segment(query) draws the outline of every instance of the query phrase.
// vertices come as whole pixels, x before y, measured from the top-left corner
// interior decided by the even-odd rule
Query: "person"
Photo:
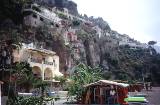
[[[148,83],[145,83],[145,88],[147,92],[148,90]]]
[[[152,90],[152,84],[153,83],[149,82],[149,89]]]

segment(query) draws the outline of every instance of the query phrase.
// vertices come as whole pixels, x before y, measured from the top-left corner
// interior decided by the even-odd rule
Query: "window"
[[[23,11],[23,16],[26,16],[31,15],[31,12],[27,11],[25,11],[24,13]]]
[[[40,19],[41,21],[45,21],[44,20],[41,16]]]
[[[74,53],[78,53],[79,51],[80,50],[76,49],[75,48]]]
[[[53,64],[55,68],[57,66],[55,60],[53,58]]]
[[[38,12],[40,12],[42,11],[38,8],[40,7],[33,6],[32,9]]]
[[[31,8],[31,5],[26,5],[25,8]]]
[[[49,23],[54,26],[54,23],[53,22]]]
[[[56,25],[57,29],[59,26],[57,23]]]
[[[32,17],[37,18],[37,15],[35,14],[32,15],[34,16]]]

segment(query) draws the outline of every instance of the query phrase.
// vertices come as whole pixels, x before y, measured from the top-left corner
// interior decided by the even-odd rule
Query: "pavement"
[[[153,87],[152,90],[147,91],[145,90],[142,91],[146,94],[147,94],[147,97],[146,97],[149,102],[149,105],[160,105],[160,87]]]
[[[61,99],[56,101],[55,101],[54,105],[64,105],[65,102],[67,102],[67,99]]]

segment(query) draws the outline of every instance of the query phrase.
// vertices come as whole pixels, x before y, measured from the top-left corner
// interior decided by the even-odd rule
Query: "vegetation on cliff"
[[[84,87],[84,85],[86,85],[90,83],[95,82],[103,78],[101,76],[102,74],[100,73],[102,73],[100,69],[101,68],[96,67],[92,68],[84,64],[80,64],[78,65],[74,68],[74,72],[72,74],[71,78],[71,82],[67,85],[68,87],[68,91],[69,91],[68,95],[71,96],[76,96],[76,100],[81,100],[85,90]]]
[[[0,27],[1,25],[0,34],[1,34],[0,39],[6,41],[8,37],[14,43],[24,42],[27,43],[35,43],[40,46],[42,46],[47,49],[55,51],[60,57],[60,69],[63,71],[70,71],[71,68],[67,68],[65,60],[69,58],[67,57],[72,55],[70,50],[73,50],[71,45],[65,46],[63,36],[65,30],[69,30],[71,26],[71,28],[76,29],[76,34],[81,45],[80,52],[80,61],[73,61],[75,65],[80,62],[82,62],[92,67],[98,66],[101,67],[104,73],[104,77],[107,79],[133,80],[137,80],[141,81],[144,80],[149,81],[153,81],[158,84],[160,80],[160,54],[156,53],[154,49],[150,47],[145,49],[141,48],[133,49],[128,46],[119,46],[118,43],[119,40],[114,37],[112,31],[109,26],[107,22],[106,22],[101,18],[96,18],[84,16],[83,18],[89,20],[94,24],[93,26],[98,25],[102,29],[103,33],[107,33],[110,35],[102,34],[102,36],[97,35],[97,33],[92,27],[92,24],[86,23],[79,21],[72,21],[68,19],[65,19],[66,23],[65,27],[61,29],[57,26],[51,29],[46,26],[42,27],[33,28],[29,27],[23,27],[22,23],[23,17],[21,10],[23,6],[28,0],[0,0]],[[6,29],[3,27],[6,26]]]

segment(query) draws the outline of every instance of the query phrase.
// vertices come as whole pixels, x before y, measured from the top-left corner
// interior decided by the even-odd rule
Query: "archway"
[[[35,77],[40,78],[42,78],[42,73],[40,67],[36,66],[35,65],[32,69],[32,71]]]
[[[52,70],[50,68],[46,68],[48,69],[45,69],[44,74],[44,80],[52,80],[53,78]]]

